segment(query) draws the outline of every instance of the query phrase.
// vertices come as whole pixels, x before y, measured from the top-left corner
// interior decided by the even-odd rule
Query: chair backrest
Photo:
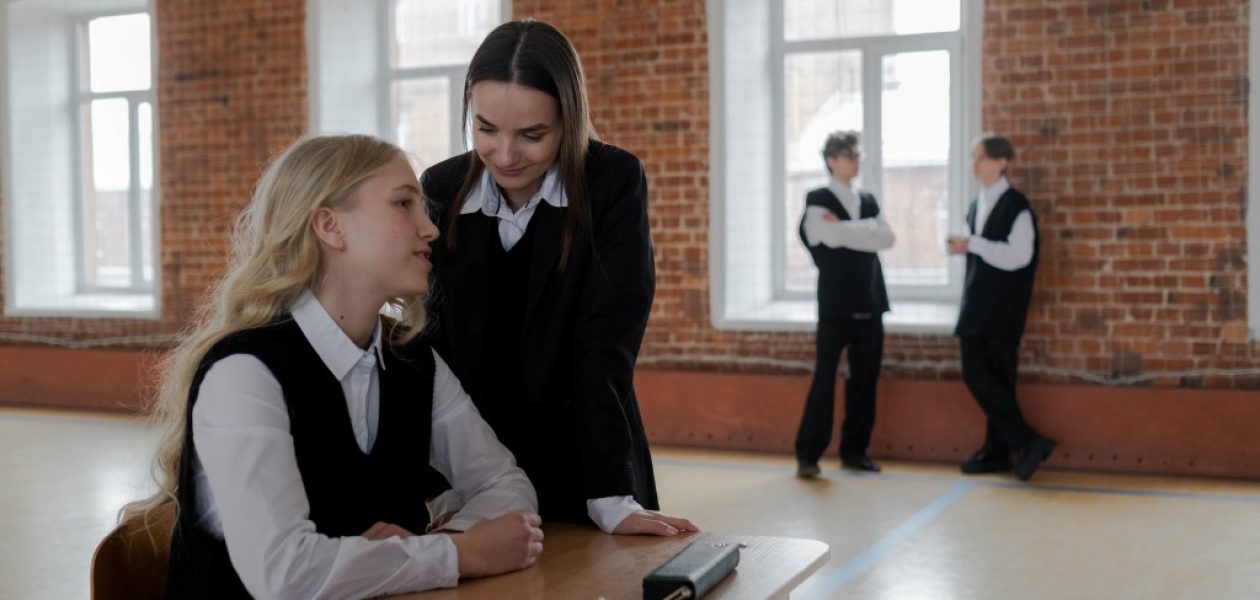
[[[164,598],[171,539],[176,510],[173,502],[156,509],[150,516],[152,527],[147,532],[139,518],[129,519],[121,523],[100,542],[92,558],[91,577],[91,596],[93,600],[160,600]]]

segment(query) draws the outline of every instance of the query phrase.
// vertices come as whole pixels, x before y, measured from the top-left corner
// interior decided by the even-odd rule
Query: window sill
[[[815,301],[779,300],[769,302],[757,307],[728,314],[725,318],[714,319],[714,328],[721,330],[750,331],[815,331],[817,324],[817,309]],[[932,334],[952,335],[959,309],[957,302],[906,301],[891,303],[891,312],[884,314],[885,333]]]
[[[69,295],[46,295],[25,297],[16,302],[12,301],[5,308],[5,317],[43,317],[132,318],[155,319],[160,316],[156,304],[156,299],[153,294],[117,293],[85,293]]]

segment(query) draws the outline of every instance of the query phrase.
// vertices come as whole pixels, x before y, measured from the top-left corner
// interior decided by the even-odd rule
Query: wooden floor
[[[794,593],[793,598],[923,599],[1112,598],[1260,598],[1260,483],[1122,476],[1042,471],[1031,484],[1020,484],[1008,476],[962,477],[952,465],[886,464],[882,475],[842,473],[832,461],[817,482],[796,479],[791,457],[654,448],[658,482],[667,513],[689,517],[706,530],[819,539],[831,545],[831,561]],[[112,527],[118,507],[148,490],[147,465],[158,434],[135,420],[91,415],[0,408],[0,600],[87,598],[88,562],[96,542]]]

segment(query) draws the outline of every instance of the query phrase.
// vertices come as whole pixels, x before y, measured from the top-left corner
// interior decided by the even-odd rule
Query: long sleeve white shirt
[[[226,540],[231,561],[247,590],[257,598],[361,598],[456,585],[459,576],[457,550],[447,535],[418,535],[374,541],[358,536],[331,538],[316,532],[296,460],[285,403],[279,382],[258,358],[248,355],[232,355],[213,364],[204,377],[192,415],[196,457],[196,512],[201,528]],[[535,490],[508,450],[497,440],[447,366],[436,354],[429,464],[444,475],[466,501],[445,529],[465,530],[477,521],[515,511],[538,512]],[[358,446],[366,453],[375,441],[379,416],[380,325],[367,351],[354,345],[309,290],[291,308],[294,319],[330,371],[340,380]],[[397,473],[398,477],[418,476],[419,464],[416,473]]]
[[[804,227],[807,244],[813,246],[821,244],[830,248],[845,248],[865,252],[875,252],[891,248],[895,242],[895,236],[882,214],[869,218],[860,218],[860,198],[856,189],[833,178],[827,187],[835,194],[850,217],[850,220],[833,220],[825,217],[832,212],[820,206],[808,206],[805,212]]]
[[[1011,188],[1006,177],[1001,177],[997,182],[981,191],[977,199],[977,208],[974,228],[968,240],[968,252],[975,254],[985,262],[996,268],[1007,271],[1014,271],[1029,265],[1033,256],[1035,236],[1031,213],[1027,210],[1021,211],[1015,220],[1006,242],[985,239],[981,234],[993,208],[1004,193]]]

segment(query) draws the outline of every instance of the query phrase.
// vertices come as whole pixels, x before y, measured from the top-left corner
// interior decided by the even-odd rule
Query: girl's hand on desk
[[[457,550],[460,577],[473,577],[500,574],[525,568],[534,564],[543,550],[543,534],[540,516],[532,513],[517,512],[478,522],[463,533],[449,534]]]
[[[363,537],[372,540],[383,540],[395,536],[402,538],[410,537],[414,534],[403,528],[393,524],[382,522],[378,522],[361,535]]]
[[[649,511],[644,510],[633,513],[625,518],[613,529],[612,533],[622,535],[644,535],[673,536],[680,532],[693,531],[699,531],[699,529],[687,519],[676,518]]]

